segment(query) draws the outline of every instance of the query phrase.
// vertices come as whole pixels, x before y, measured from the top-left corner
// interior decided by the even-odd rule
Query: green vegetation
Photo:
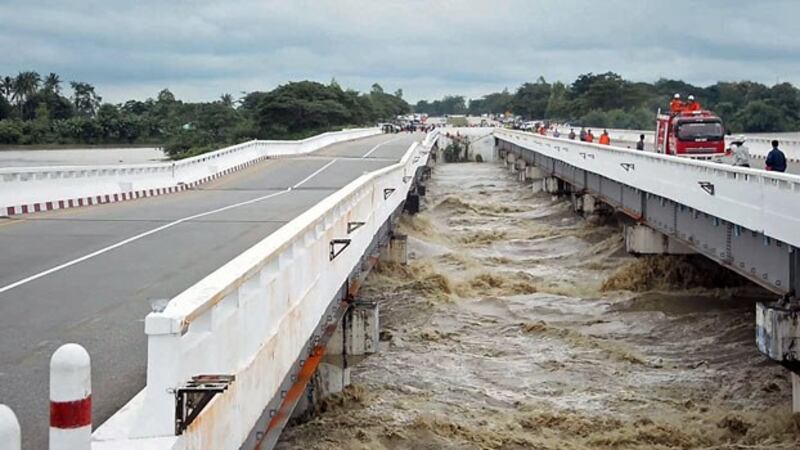
[[[579,76],[570,86],[560,82],[549,83],[542,78],[532,83],[525,83],[512,94],[507,90],[471,100],[466,107],[464,97],[450,96],[432,102],[420,101],[415,106],[415,112],[436,115],[468,113],[474,115],[486,113],[501,114],[509,111],[530,119],[544,119],[564,121],[596,127],[640,129],[653,129],[655,125],[655,113],[658,108],[666,109],[674,93],[680,93],[684,98],[692,93],[702,105],[720,115],[731,132],[762,132],[800,130],[800,91],[790,83],[781,83],[770,87],[750,81],[734,82],[720,82],[707,87],[695,86],[682,81],[662,79],[654,83],[635,82],[627,80],[612,72],[601,74],[586,74]]]
[[[269,92],[252,92],[235,102],[231,94],[223,94],[218,101],[193,103],[180,101],[167,89],[162,90],[155,99],[130,100],[121,104],[104,103],[91,84],[71,81],[72,96],[63,95],[60,77],[52,72],[43,79],[37,72],[25,71],[14,77],[0,77],[0,144],[24,145],[61,144],[142,144],[161,145],[172,158],[182,158],[252,139],[296,139],[342,127],[368,125],[410,112],[410,106],[402,98],[402,89],[389,95],[376,83],[367,95],[340,87],[334,80],[328,85],[309,81],[293,82],[280,86]]]

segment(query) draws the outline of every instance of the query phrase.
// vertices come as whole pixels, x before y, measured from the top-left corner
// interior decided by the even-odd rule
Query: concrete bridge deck
[[[38,449],[47,447],[48,361],[53,351],[66,341],[81,343],[93,357],[95,425],[104,421],[145,385],[146,343],[143,320],[151,308],[151,303],[170,299],[362,174],[395,163],[422,134],[378,136],[332,145],[309,155],[264,162],[196,189],[170,195],[83,208],[40,213],[0,222],[0,321],[0,399],[13,408],[21,420],[25,448]]]

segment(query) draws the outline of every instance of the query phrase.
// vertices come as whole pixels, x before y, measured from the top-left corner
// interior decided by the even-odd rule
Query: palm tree
[[[40,75],[34,71],[27,71],[23,72],[20,72],[16,77],[14,81],[14,88],[13,97],[16,101],[21,113],[25,101],[34,95],[38,90],[41,79]]]
[[[61,80],[58,74],[50,72],[45,78],[44,83],[43,89],[48,92],[58,94],[60,94],[61,89],[60,84],[61,84]]]
[[[221,95],[220,100],[221,103],[227,107],[232,108],[233,108],[234,104],[232,95],[228,93],[224,93],[226,94]]]
[[[6,76],[0,79],[0,95],[2,95],[8,99],[10,99],[14,88],[14,80],[11,76]]]

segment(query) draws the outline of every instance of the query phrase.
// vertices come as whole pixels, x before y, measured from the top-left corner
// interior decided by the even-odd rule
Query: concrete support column
[[[506,164],[506,166],[513,174],[515,171],[516,155],[512,153],[507,153],[505,158]]]
[[[626,250],[630,253],[644,255],[674,255],[693,254],[697,252],[679,242],[645,225],[638,224],[631,226],[625,226],[625,236]]]
[[[797,373],[800,369],[800,350],[796,344],[800,339],[800,306],[795,302],[780,301],[771,303],[756,303],[756,341],[758,349],[769,358],[788,367],[792,372],[791,376],[792,388],[792,409],[794,413],[800,413],[800,377]]]
[[[542,179],[542,184],[543,190],[548,193],[555,195],[563,194],[561,183],[559,179],[555,177],[549,176]]]
[[[527,171],[526,169],[527,163],[524,159],[520,158],[515,161],[515,168],[518,173],[518,177],[519,181],[524,183],[526,181]]]
[[[393,233],[387,245],[381,249],[380,256],[380,261],[382,262],[406,265],[408,261],[408,251],[407,236],[399,233]]]
[[[526,168],[526,177],[528,180],[532,180],[532,184],[531,184],[533,192],[541,192],[543,189],[543,180],[546,176],[544,172],[539,168],[535,166],[531,165]]]
[[[379,309],[376,302],[357,301],[353,304],[345,315],[327,344],[325,355],[318,367],[305,395],[295,409],[293,416],[298,417],[311,413],[321,401],[333,394],[339,393],[350,384],[352,367],[360,362],[369,355],[377,353],[379,348]]]

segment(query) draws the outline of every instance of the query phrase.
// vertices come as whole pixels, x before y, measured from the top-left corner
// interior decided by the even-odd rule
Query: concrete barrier
[[[782,242],[800,248],[800,209],[786,206],[800,204],[800,176],[791,174],[770,172],[715,163],[596,144],[592,144],[497,128],[495,134],[508,141],[590,172],[599,174],[631,187],[669,199],[680,199],[680,203],[696,210],[731,222],[744,229],[756,231]]]
[[[0,450],[21,450],[21,432],[19,423],[16,416],[8,406],[0,404]]]
[[[0,169],[0,216],[7,216],[121,201],[177,192],[205,183],[247,167],[265,159],[309,153],[335,143],[380,134],[379,128],[365,128],[326,133],[299,141],[251,141],[180,161],[135,165],[101,166],[76,166]]]
[[[50,419],[49,446],[50,450],[91,450],[92,416],[91,375],[90,358],[88,352],[81,346],[77,344],[65,344],[58,349],[51,358],[50,371]]]
[[[438,132],[434,131],[419,145],[413,144],[398,163],[360,177],[316,205],[196,284],[172,299],[163,311],[151,313],[146,319],[145,330],[148,337],[147,387],[94,433],[92,449],[238,449],[248,439],[270,403],[281,396],[281,388],[296,368],[335,294],[340,291],[378,231],[404,201],[418,168],[425,165]],[[176,410],[181,392],[203,380],[213,379],[225,383],[189,426],[176,431]]]

